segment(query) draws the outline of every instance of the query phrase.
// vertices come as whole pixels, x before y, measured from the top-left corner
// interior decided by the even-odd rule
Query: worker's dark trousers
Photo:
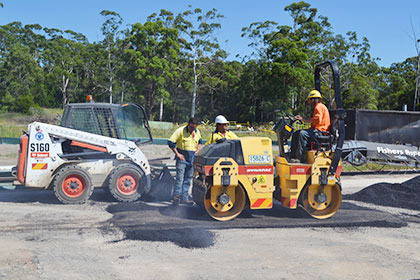
[[[301,129],[303,130],[298,130],[294,132],[292,136],[291,149],[291,158],[300,159],[303,163],[304,159],[305,151],[308,142],[314,141],[315,137],[322,133],[318,130],[310,129]]]

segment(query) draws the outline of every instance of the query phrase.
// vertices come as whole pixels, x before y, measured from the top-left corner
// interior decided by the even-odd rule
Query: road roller
[[[271,209],[275,201],[279,202],[281,206],[291,209],[301,207],[311,216],[317,219],[324,219],[332,217],[340,208],[342,198],[340,181],[342,148],[344,140],[344,111],[342,107],[338,68],[332,60],[316,66],[315,71],[315,88],[321,91],[320,71],[327,66],[331,67],[331,72],[333,76],[336,108],[332,113],[333,118],[330,130],[308,145],[304,163],[291,163],[286,149],[288,140],[294,131],[294,124],[298,121],[292,115],[281,112],[281,117],[273,128],[277,135],[279,146],[279,154],[273,157],[272,140],[267,137],[245,137],[238,139],[221,139],[217,142],[203,147],[196,156],[194,162],[195,176],[193,182],[192,194],[194,202],[201,207],[213,218],[220,221],[232,220],[239,215],[246,206],[252,209]]]

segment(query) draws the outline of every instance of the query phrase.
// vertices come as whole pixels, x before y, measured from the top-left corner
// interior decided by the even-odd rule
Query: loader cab
[[[65,107],[60,126],[74,129],[96,134],[109,137],[133,141],[139,144],[152,143],[152,136],[146,114],[144,108],[140,105],[132,103],[119,104],[97,103],[76,103],[70,104]]]

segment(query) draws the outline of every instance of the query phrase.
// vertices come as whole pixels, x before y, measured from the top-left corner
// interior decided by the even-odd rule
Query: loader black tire
[[[126,163],[119,165],[115,168],[111,172],[107,186],[108,190],[113,197],[117,200],[121,202],[131,202],[135,201],[139,199],[143,193],[145,189],[144,182],[144,172],[134,164]]]
[[[76,165],[68,165],[61,168],[56,174],[53,181],[53,185],[54,193],[58,200],[65,204],[80,204],[84,203],[89,199],[92,194],[94,189],[90,175],[82,168]]]

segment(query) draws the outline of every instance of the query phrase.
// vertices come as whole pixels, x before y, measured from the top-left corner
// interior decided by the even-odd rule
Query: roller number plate
[[[269,155],[249,155],[249,162],[252,163],[271,163],[271,156]]]

